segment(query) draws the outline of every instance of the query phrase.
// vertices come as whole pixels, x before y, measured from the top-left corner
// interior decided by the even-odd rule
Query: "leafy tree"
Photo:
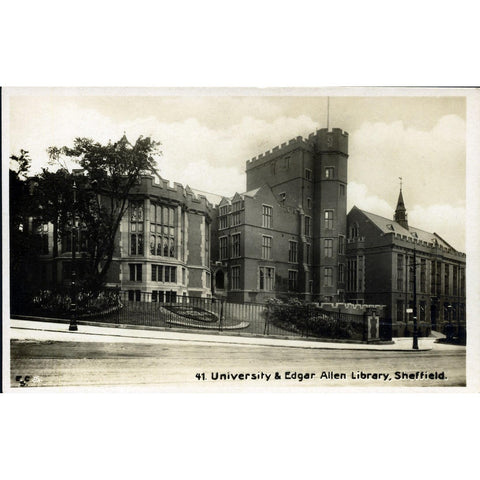
[[[12,308],[23,303],[28,298],[31,287],[28,281],[32,265],[36,264],[38,246],[29,224],[29,220],[35,212],[35,204],[30,199],[30,184],[26,177],[32,163],[28,151],[21,150],[19,156],[13,155],[9,158],[12,160],[9,171],[9,192],[10,196],[9,207],[10,251],[10,284]]]
[[[55,193],[46,204],[45,215],[58,218],[58,232],[60,236],[71,228],[71,216],[64,210],[67,204],[72,211],[73,199],[69,197],[73,192],[73,182],[75,182],[77,196],[75,204],[78,221],[87,236],[87,255],[85,259],[84,288],[97,293],[104,284],[114,254],[115,242],[121,220],[128,207],[128,200],[133,187],[144,173],[152,173],[156,167],[155,155],[160,155],[159,143],[148,137],[139,137],[134,145],[130,144],[125,135],[119,141],[105,145],[86,138],[76,138],[73,147],[50,147],[48,151],[51,161],[64,166],[65,159],[72,159],[82,167],[82,175],[64,175],[63,186],[68,185],[68,189],[60,189],[64,194],[59,202],[55,203]],[[53,176],[44,170],[42,177],[44,199],[49,197],[50,190],[49,183],[62,179]],[[61,176],[66,171],[61,169]]]

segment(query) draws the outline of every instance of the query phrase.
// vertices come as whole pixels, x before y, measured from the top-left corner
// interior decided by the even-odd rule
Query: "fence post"
[[[225,299],[222,299],[221,301],[220,308],[220,312],[219,327],[219,331],[222,331],[223,329],[224,311],[224,307]]]
[[[270,322],[269,307],[267,306],[265,310],[265,320],[264,331],[264,335],[269,335],[269,326]]]
[[[364,311],[363,316],[363,341],[367,341],[368,335],[368,326],[367,313],[368,312]]]

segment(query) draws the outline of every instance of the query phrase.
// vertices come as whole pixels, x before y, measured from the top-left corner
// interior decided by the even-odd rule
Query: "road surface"
[[[78,342],[23,340],[11,340],[11,387],[18,387],[126,387],[163,389],[174,390],[178,388],[194,390],[207,390],[211,387],[235,391],[247,388],[316,387],[333,386],[337,387],[462,386],[466,385],[465,350],[452,348],[435,348],[429,351],[386,351],[330,350],[244,345],[231,345],[196,343],[167,340],[149,344],[141,343]]]

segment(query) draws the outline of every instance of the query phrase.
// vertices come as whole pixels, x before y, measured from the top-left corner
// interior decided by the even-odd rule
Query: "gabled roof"
[[[243,193],[239,195],[243,196],[241,197],[251,197],[251,198],[255,197],[258,192],[262,187],[260,187]]]
[[[430,243],[435,243],[445,248],[456,250],[439,236],[435,233],[431,233],[411,226],[408,230],[393,220],[362,210],[355,206],[351,209],[355,209],[359,211],[371,221],[383,234],[392,233],[399,234],[408,238],[415,239]]]

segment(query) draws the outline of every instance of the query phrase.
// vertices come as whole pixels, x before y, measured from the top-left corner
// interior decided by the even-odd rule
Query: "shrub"
[[[65,290],[41,290],[33,298],[33,313],[38,313],[43,315],[64,317],[71,315],[72,303],[72,298],[71,293]],[[78,316],[86,316],[108,312],[121,306],[118,289],[110,289],[94,294],[91,292],[79,292],[77,296],[77,309],[76,311]]]
[[[271,299],[266,303],[265,317],[266,321],[283,329],[309,336],[313,336],[327,338],[341,338],[345,339],[352,338],[356,332],[361,334],[362,324],[354,325],[350,322],[341,318],[337,312],[329,312],[316,305],[303,302],[297,299],[290,299],[285,303],[277,299]]]

